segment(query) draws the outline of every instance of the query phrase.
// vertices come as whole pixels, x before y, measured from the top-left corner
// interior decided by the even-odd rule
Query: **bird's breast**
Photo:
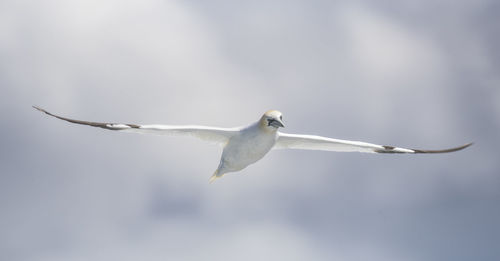
[[[243,133],[242,135],[234,137],[230,140],[224,149],[222,158],[225,163],[227,168],[238,170],[258,161],[268,153],[274,145],[276,141],[276,135],[260,134],[258,133],[254,135],[251,133]]]

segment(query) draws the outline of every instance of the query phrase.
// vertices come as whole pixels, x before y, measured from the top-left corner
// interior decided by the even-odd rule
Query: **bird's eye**
[[[282,114],[280,117],[280,120],[282,120]]]

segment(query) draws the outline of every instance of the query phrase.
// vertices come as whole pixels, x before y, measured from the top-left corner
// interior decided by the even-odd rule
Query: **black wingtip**
[[[470,142],[470,143],[457,147],[441,150],[422,150],[414,149],[414,153],[446,153],[453,152],[457,151],[462,150],[474,144],[472,143],[474,142]]]
[[[37,110],[48,115],[56,117],[58,117],[45,110],[37,106],[33,105],[32,107]]]
[[[49,114],[48,113],[48,112],[41,108],[37,106],[33,105],[32,106],[33,108],[41,112]]]
[[[111,130],[121,130],[126,128],[120,126],[116,127],[117,124],[113,123],[107,123],[95,122],[87,121],[72,119],[56,115],[49,112],[37,106],[33,105],[32,107],[35,109],[48,115],[71,123],[85,125]],[[128,126],[127,128],[140,128],[140,125],[132,124],[122,124]]]

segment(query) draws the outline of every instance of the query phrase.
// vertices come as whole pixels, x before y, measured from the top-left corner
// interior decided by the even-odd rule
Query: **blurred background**
[[[0,260],[435,260],[500,260],[500,137],[500,25],[500,3],[494,0],[464,1],[236,1],[84,0],[66,1],[0,0]],[[283,132],[311,134],[413,148],[440,149],[475,142],[473,146],[461,152],[438,155],[380,155],[290,150],[276,150],[256,164],[209,185],[208,179],[218,165],[221,149],[197,139],[126,134],[70,124],[34,111],[34,104],[61,115],[84,120],[133,123],[188,124],[229,127],[245,125],[255,121],[268,109],[282,110],[286,127]]]

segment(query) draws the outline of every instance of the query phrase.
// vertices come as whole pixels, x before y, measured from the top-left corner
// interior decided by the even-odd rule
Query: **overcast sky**
[[[500,58],[500,4],[496,0],[463,1],[160,1],[86,0],[64,1],[0,0],[0,260],[414,260],[500,260]],[[438,149],[476,142],[471,148],[455,153],[436,155],[381,155],[303,151],[273,151],[258,163],[209,185],[208,179],[218,165],[221,149],[198,140],[119,133],[71,124],[51,118],[30,108],[35,104],[55,113],[84,120],[136,123],[191,124],[231,127],[250,124],[271,108],[282,111],[286,127],[283,132],[312,134],[421,149]]]

